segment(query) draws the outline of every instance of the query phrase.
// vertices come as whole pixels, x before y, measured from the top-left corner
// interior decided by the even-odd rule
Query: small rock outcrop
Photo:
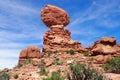
[[[40,51],[39,47],[35,46],[29,46],[28,48],[24,49],[20,52],[19,61],[19,63],[22,63],[29,59],[39,58],[38,59],[40,58]]]
[[[119,56],[120,54],[120,46],[116,43],[116,39],[113,37],[104,37],[100,40],[96,41],[92,47],[89,48],[91,48],[90,51],[91,55],[94,56],[95,56],[95,60],[99,63],[105,63],[108,59],[112,57]]]
[[[47,52],[62,51],[60,52],[72,49],[73,50],[79,52],[84,50],[84,48],[82,48],[81,43],[78,42],[71,39],[70,34],[71,34],[69,30],[65,30],[64,27],[69,24],[70,20],[70,18],[68,14],[63,10],[62,9],[55,6],[50,5],[46,5],[48,6],[45,6],[41,12],[41,18],[42,20],[45,24],[47,26],[51,29],[50,30],[46,32],[43,39],[44,39],[43,46],[43,52]]]

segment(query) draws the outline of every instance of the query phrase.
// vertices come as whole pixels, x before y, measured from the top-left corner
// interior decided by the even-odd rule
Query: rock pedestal
[[[49,52],[60,51],[61,52],[72,49],[73,50],[77,52],[80,52],[84,50],[84,48],[82,48],[81,43],[78,42],[71,39],[70,34],[72,34],[68,31],[70,30],[63,30],[65,29],[59,26],[63,26],[61,25],[56,25],[56,27],[52,28],[48,31],[45,33],[44,38],[43,48],[43,52]]]
[[[71,34],[69,30],[65,30],[64,27],[69,24],[70,20],[70,18],[68,14],[63,10],[62,9],[55,6],[50,5],[46,5],[48,6],[45,6],[41,12],[41,18],[42,20],[45,24],[47,26],[51,29],[50,30],[46,32],[43,39],[44,39],[43,46],[43,52],[51,52],[58,51],[62,52],[67,50],[71,50],[71,49],[77,52],[85,51],[84,50],[84,48],[82,48],[81,43],[78,42],[71,39],[70,34]]]

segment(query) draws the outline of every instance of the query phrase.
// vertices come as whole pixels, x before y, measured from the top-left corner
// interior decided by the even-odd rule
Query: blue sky
[[[112,37],[110,36],[116,37],[118,43],[120,43],[120,0],[0,0],[0,69],[8,67],[9,68],[10,68],[16,65],[18,61],[19,54],[22,49],[28,47],[29,45],[33,45],[38,46],[42,49],[43,38],[42,40],[43,35],[49,28],[46,27],[42,22],[40,18],[40,11],[43,7],[43,6],[47,4],[51,4],[62,8],[68,12],[70,16],[71,20],[71,23],[65,28],[70,30],[72,39],[76,40],[82,43],[83,46],[86,47],[92,45],[93,45],[94,41],[101,39],[101,37],[106,36]]]

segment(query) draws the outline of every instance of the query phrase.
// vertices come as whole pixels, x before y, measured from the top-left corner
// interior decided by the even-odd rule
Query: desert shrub
[[[0,80],[9,80],[10,78],[9,74],[5,72],[0,72]]]
[[[70,49],[72,50],[67,50],[66,53],[69,54],[74,55],[75,54],[74,50]]]
[[[68,80],[72,80],[70,73],[67,73],[67,76],[66,76]]]
[[[78,62],[77,64],[73,66],[74,65],[70,65],[71,73],[72,71],[72,76],[69,75],[68,80],[81,80],[79,79],[84,80],[103,80],[103,76],[99,73],[93,69],[89,67],[85,67],[85,65],[81,64]]]
[[[62,65],[63,63],[58,59],[60,58],[57,58],[53,60],[52,64],[55,65]]]
[[[34,62],[30,59],[29,59],[23,64],[32,64]]]
[[[109,61],[101,66],[108,72],[117,73],[119,74],[120,72],[120,57],[117,57],[113,58],[109,60],[107,60]]]
[[[57,51],[52,52],[55,54],[56,54],[59,52]]]
[[[14,68],[19,68],[23,66],[23,65],[24,64],[20,63]]]
[[[27,60],[23,63],[18,63],[18,65],[14,68],[19,68],[26,64],[32,64],[34,62],[30,59]]]
[[[94,61],[94,58],[89,58],[89,61]]]
[[[12,77],[14,77],[14,79],[18,79],[19,75],[18,77],[18,74],[16,74]]]
[[[22,75],[25,75],[25,73],[22,73]]]
[[[46,69],[45,65],[41,65],[40,67],[40,71],[39,71],[41,75],[47,75]]]
[[[49,50],[48,52],[48,57],[50,57],[51,56],[51,52]]]
[[[89,52],[88,51],[84,51],[83,54],[85,56],[89,56]]]
[[[59,71],[55,71],[57,72],[52,72],[52,76],[47,78],[42,79],[44,80],[64,80],[63,76],[62,78]]]

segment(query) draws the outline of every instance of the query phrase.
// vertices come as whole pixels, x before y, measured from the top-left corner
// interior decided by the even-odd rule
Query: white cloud
[[[76,13],[75,15],[71,17],[73,21],[71,21],[70,25],[68,27],[69,30],[71,30],[71,35],[72,33],[73,38],[78,39],[85,47],[90,45],[94,43],[95,40],[96,42],[96,39],[100,39],[103,36],[117,36],[117,34],[115,31],[114,35],[110,33],[110,28],[115,28],[120,26],[120,18],[119,20],[120,14],[120,4],[119,6],[120,1],[119,0],[113,1],[115,0],[111,0],[111,2],[108,0],[103,0],[105,1],[99,0],[93,0],[93,3],[86,9],[81,12]],[[107,29],[109,29],[109,30],[107,33]]]
[[[89,8],[84,11],[85,12],[77,13],[78,15],[76,16],[78,16],[75,20],[71,22],[70,26],[75,26],[75,25],[83,23],[90,20],[96,20],[96,21],[99,20],[99,23],[100,24],[106,24],[103,26],[108,27],[110,24],[111,26],[111,24],[112,23],[107,20],[106,22],[102,21],[104,20],[104,16],[106,15],[110,15],[109,16],[110,19],[112,15],[115,15],[120,14],[120,8],[118,7],[120,7],[119,3],[120,1],[114,1],[114,0],[110,2],[109,1],[109,0],[102,1],[94,0],[90,7],[87,7]],[[113,27],[120,25],[119,22],[119,21],[116,22],[112,24],[113,25],[115,26]],[[101,19],[102,17],[102,20],[100,20],[98,19]]]
[[[15,66],[18,62],[18,59],[20,51],[19,49],[0,49],[0,69],[7,68],[11,68]]]
[[[15,0],[4,0],[6,1],[1,1],[0,4],[1,11],[2,10],[10,13],[21,16],[25,15],[29,15],[30,16],[34,14],[37,14],[38,12],[38,11],[31,7],[28,7],[24,5],[19,3],[20,2],[16,2]]]
[[[30,45],[38,46],[42,45],[42,37],[44,32],[46,31],[44,27],[40,26],[41,25],[39,21],[40,21],[40,14],[39,16],[40,11],[36,8],[25,5],[16,0],[3,0],[5,1],[0,0],[0,68],[4,68],[6,67],[11,68],[17,64],[20,51],[21,51],[21,49],[28,47]],[[35,42],[36,41],[38,42]]]

